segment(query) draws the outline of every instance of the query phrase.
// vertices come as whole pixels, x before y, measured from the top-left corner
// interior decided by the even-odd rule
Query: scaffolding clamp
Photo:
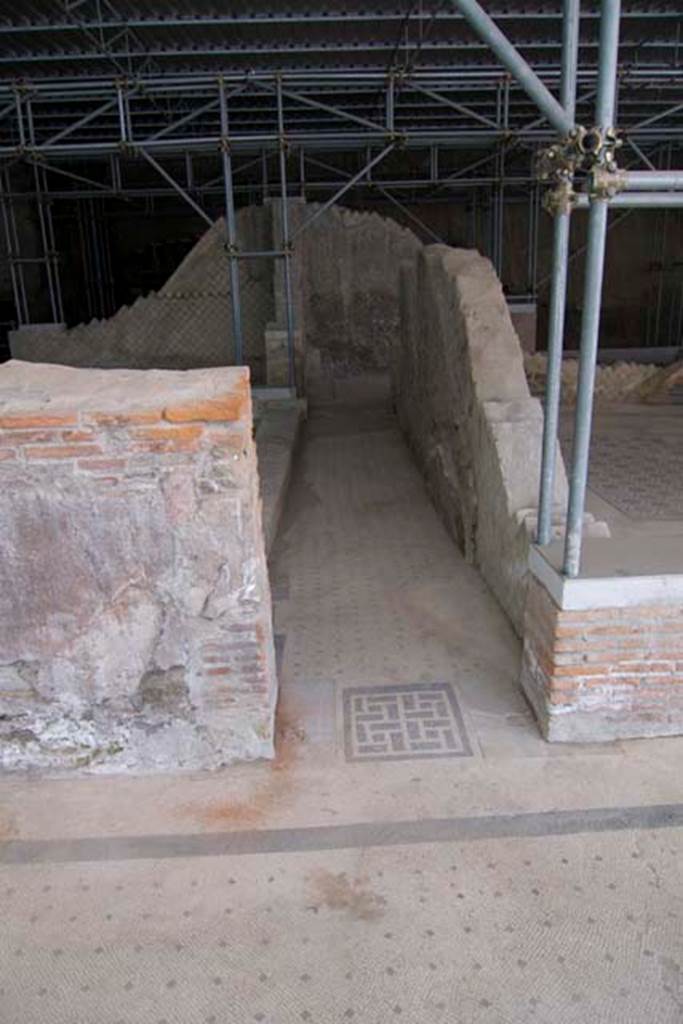
[[[583,166],[587,169],[598,167],[602,168],[609,172],[617,172],[616,151],[623,143],[615,128],[611,127],[603,130],[598,125],[587,129],[582,129],[581,135],[578,141],[582,157]]]
[[[610,199],[627,188],[627,172],[619,169],[610,170],[600,165],[592,169],[588,191],[591,197],[601,199]]]
[[[543,207],[547,212],[553,216],[570,213],[576,201],[576,194],[570,177],[565,177],[556,184],[555,188],[546,192],[543,198]]]
[[[581,138],[583,131],[582,127],[576,127],[566,136],[550,146],[540,151],[536,160],[536,170],[540,181],[561,183],[566,179],[570,178],[582,163]]]

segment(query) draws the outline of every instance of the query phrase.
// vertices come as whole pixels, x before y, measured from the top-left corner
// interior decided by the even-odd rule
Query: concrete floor
[[[543,743],[517,687],[518,642],[476,573],[464,564],[435,515],[391,415],[382,379],[335,382],[315,396],[271,566],[282,685],[277,762],[234,767],[218,773],[157,777],[5,778],[0,783],[3,925],[0,942],[0,1019],[11,1024],[292,1024],[298,1022],[461,1024],[676,1022],[683,1020],[683,739],[576,747]]]

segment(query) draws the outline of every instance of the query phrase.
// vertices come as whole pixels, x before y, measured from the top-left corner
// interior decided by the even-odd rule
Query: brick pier
[[[561,596],[536,576],[530,578],[525,618],[521,682],[548,740],[583,741],[676,734],[683,732],[683,594],[676,594],[675,577],[661,578],[624,577],[567,581]]]
[[[136,769],[214,766],[236,758],[272,756],[276,690],[269,588],[265,561],[248,370],[239,368],[186,371],[88,370],[13,361],[0,368],[0,694],[2,760],[10,767],[75,765]]]

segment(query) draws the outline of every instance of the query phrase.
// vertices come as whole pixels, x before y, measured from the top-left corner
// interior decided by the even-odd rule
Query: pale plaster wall
[[[469,560],[476,564],[518,631],[522,632],[530,536],[538,494],[543,419],[540,403],[530,395],[524,371],[522,349],[512,325],[507,304],[491,263],[477,252],[437,245],[424,248],[413,262],[404,263],[401,269],[401,328],[393,348],[392,371],[395,400],[401,424],[423,470],[430,492],[450,531]],[[566,477],[559,449],[555,499],[558,517],[566,504]]]

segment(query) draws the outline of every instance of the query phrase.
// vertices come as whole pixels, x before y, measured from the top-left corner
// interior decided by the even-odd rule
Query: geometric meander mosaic
[[[350,761],[378,761],[466,756],[472,755],[463,720],[454,692],[449,684],[437,682],[350,688],[344,690],[344,731],[346,759]]]

